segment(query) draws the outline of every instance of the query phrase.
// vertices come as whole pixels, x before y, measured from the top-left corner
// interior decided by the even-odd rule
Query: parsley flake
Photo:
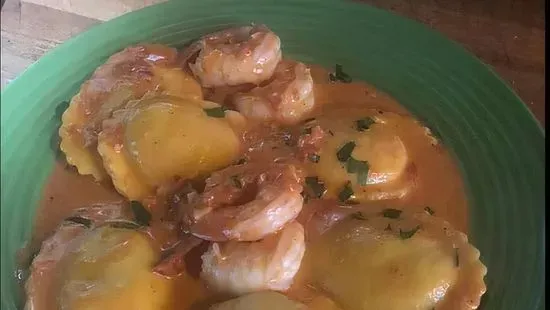
[[[353,190],[351,186],[351,182],[348,181],[344,186],[338,195],[338,197],[339,201],[343,202],[347,202],[354,194]]]
[[[129,221],[112,221],[114,222],[109,222],[109,226],[110,226],[113,228],[124,229],[128,229],[133,230],[138,229],[143,226],[137,223]]]
[[[313,176],[311,177],[307,177],[305,178],[305,182],[313,197],[317,198],[321,198],[326,192],[327,190],[325,185],[324,182],[320,181],[318,177],[317,176]]]
[[[222,118],[225,117],[225,111],[227,110],[225,107],[221,106],[219,107],[204,109],[203,109],[206,114],[210,117],[218,118]]]
[[[402,212],[402,210],[401,210],[389,208],[382,211],[382,213],[383,217],[394,219],[398,219],[400,216]]]
[[[433,215],[435,212],[429,207],[427,205],[424,209],[428,214]]]
[[[411,238],[420,228],[419,224],[418,226],[417,226],[413,229],[409,231],[404,231],[400,229],[399,232],[400,237],[404,240],[407,239]]]
[[[351,83],[353,78],[343,71],[343,69],[342,65],[336,63],[335,68],[335,72],[333,73],[329,73],[329,78],[331,82],[339,81],[345,83]]]
[[[356,146],[355,142],[351,141],[343,145],[337,152],[337,159],[341,162],[345,162],[350,158],[353,151]]]
[[[375,123],[374,119],[373,119],[370,117],[365,117],[367,118],[360,119],[356,121],[356,129],[361,132],[369,129],[371,125]]]
[[[152,216],[151,214],[140,202],[136,201],[131,201],[130,204],[132,210],[134,214],[134,216],[136,223],[142,226],[149,226]]]
[[[355,173],[357,176],[357,183],[362,186],[364,186],[368,184],[368,174],[370,167],[367,161],[361,161],[357,160],[351,156],[350,156],[347,162],[347,172],[350,173]]]

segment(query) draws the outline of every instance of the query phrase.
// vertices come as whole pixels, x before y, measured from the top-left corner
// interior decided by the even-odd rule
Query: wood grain
[[[7,0],[1,12],[1,75],[1,83],[3,87],[49,50],[77,34],[100,22],[99,20],[88,18],[39,5],[12,0]]]
[[[461,44],[483,61],[488,64],[514,89],[543,125],[545,124],[545,90],[544,86],[545,64],[544,42],[545,32],[544,0],[360,0],[359,2],[372,5],[418,21],[442,33],[451,39]],[[1,12],[2,73],[1,82],[2,88],[46,52],[71,37],[102,21],[108,20],[128,12],[167,0],[7,0]]]
[[[543,126],[545,125],[545,33],[544,0],[539,0],[361,0],[360,2],[372,5],[418,21],[444,34],[451,39],[462,44],[464,47],[490,66],[513,88]]]

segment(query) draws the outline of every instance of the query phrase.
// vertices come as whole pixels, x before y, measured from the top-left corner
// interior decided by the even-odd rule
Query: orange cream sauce
[[[467,232],[467,204],[461,176],[453,159],[443,145],[434,145],[430,139],[416,130],[411,130],[400,138],[405,142],[410,161],[414,163],[415,183],[414,189],[402,198],[375,202],[373,204],[394,208],[423,211],[425,207],[430,207],[436,215],[448,221],[458,230]],[[42,241],[54,232],[58,225],[76,209],[95,203],[121,202],[124,198],[118,194],[110,183],[96,183],[91,177],[78,175],[75,169],[70,168],[63,162],[57,162],[51,175],[44,189],[43,198],[37,213],[33,237],[28,249],[35,251],[39,248]],[[312,75],[315,82],[315,97],[317,108],[311,115],[336,115],[349,106],[349,114],[358,109],[375,109],[410,116],[410,114],[391,97],[362,82],[342,83],[331,83],[328,78],[328,70],[315,66],[311,66]],[[199,280],[200,254],[198,250],[190,253],[186,274],[175,279],[177,293],[172,305],[179,305],[175,309],[194,301],[201,304],[217,297],[208,294]],[[292,289],[286,294],[301,301],[314,304],[323,304],[314,291],[305,286],[303,279],[304,275],[299,272]],[[153,238],[160,251],[173,236],[169,230],[163,228],[160,222],[154,223],[162,216],[153,213]],[[242,89],[244,86],[214,90],[203,90],[204,99],[224,104],[233,93]],[[35,293],[49,300],[43,304],[53,304],[56,296],[52,279],[45,277],[37,287],[45,291]],[[272,142],[280,147],[269,148],[263,147],[254,156],[276,157],[288,155],[281,140]],[[255,132],[246,132],[252,142],[263,143],[273,138],[274,132],[267,127]],[[41,306],[35,309],[55,309]]]

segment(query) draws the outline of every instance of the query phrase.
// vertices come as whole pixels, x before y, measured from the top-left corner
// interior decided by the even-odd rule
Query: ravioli
[[[98,150],[103,160],[104,166],[111,178],[116,189],[129,200],[141,200],[155,194],[155,189],[159,186],[172,181],[176,178],[189,179],[217,170],[233,162],[240,151],[240,144],[237,131],[233,129],[234,121],[227,114],[232,114],[233,119],[238,119],[238,113],[233,111],[225,111],[217,104],[201,101],[186,100],[171,96],[157,96],[130,103],[127,109],[116,112],[113,117],[104,123],[104,131],[99,135]]]
[[[475,309],[479,304],[480,298],[486,289],[483,279],[486,273],[486,268],[479,260],[479,251],[469,243],[465,234],[454,230],[447,222],[426,213],[408,213],[400,210],[361,207],[353,209],[359,210],[335,225],[319,238],[312,243],[306,252],[305,265],[309,265],[313,284],[326,292],[345,309],[356,310],[384,309],[388,310],[409,309],[447,309],[451,304],[453,309]]]
[[[96,150],[97,137],[101,130],[102,121],[110,117],[113,112],[123,107],[129,100],[138,99],[150,92],[173,95],[183,98],[195,99],[202,99],[202,91],[200,86],[191,76],[179,68],[175,49],[160,45],[138,45],[126,49],[113,55],[101,66],[94,73],[81,87],[79,92],[72,99],[69,106],[62,116],[62,125],[59,130],[61,141],[60,148],[65,154],[68,163],[76,167],[79,173],[85,175],[91,175],[97,180],[103,179],[105,175],[101,160]]]
[[[64,279],[59,296],[61,309],[72,309],[76,310],[87,309],[159,309],[170,309],[171,301],[175,292],[172,282],[151,272],[151,266],[158,260],[160,252],[152,247],[149,240],[143,233],[133,230],[108,227],[106,226],[93,230],[85,239],[67,258],[67,266],[63,275]]]
[[[25,309],[33,309],[37,308],[54,309],[58,308],[56,301],[52,296],[57,296],[57,292],[53,292],[56,285],[55,275],[60,273],[58,268],[67,250],[71,247],[73,242],[88,232],[95,226],[100,225],[106,221],[119,220],[129,220],[133,217],[131,211],[127,204],[97,204],[75,210],[70,217],[66,219],[48,239],[43,242],[41,248],[36,257],[32,260],[29,277],[25,283],[25,290],[27,297],[27,301]]]
[[[410,191],[414,184],[414,164],[411,160],[405,141],[400,137],[404,128],[403,124],[414,123],[414,119],[388,112],[381,113],[377,110],[358,109],[356,113],[352,113],[348,110],[338,113],[338,109],[330,115],[319,117],[315,120],[306,124],[306,128],[318,125],[324,132],[324,141],[317,155],[319,160],[308,164],[316,176],[324,182],[327,191],[324,198],[338,198],[347,183],[354,194],[347,199],[361,202],[365,201],[402,198]],[[422,126],[417,128],[422,131]]]

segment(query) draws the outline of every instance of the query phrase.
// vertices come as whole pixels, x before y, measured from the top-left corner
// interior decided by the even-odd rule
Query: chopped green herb
[[[303,121],[304,123],[308,123],[313,121],[317,119],[313,117],[311,118],[309,118]]]
[[[373,119],[370,117],[365,117],[367,118],[360,119],[356,121],[356,129],[361,132],[369,129],[371,125],[375,123],[374,119]]]
[[[401,210],[389,208],[382,211],[383,218],[384,217],[393,219],[397,219],[399,218],[401,213],[402,213],[402,210]]]
[[[206,114],[211,117],[217,118],[221,118],[225,117],[225,113],[226,109],[225,107],[217,107],[213,108],[203,109]]]
[[[455,266],[458,267],[459,267],[459,250],[458,248],[454,248],[455,252]]]
[[[338,195],[338,199],[342,202],[347,202],[354,194],[353,190],[351,186],[351,182],[348,181]]]
[[[325,194],[327,190],[325,185],[324,182],[320,181],[318,177],[316,176],[312,176],[314,177],[307,177],[305,178],[305,182],[310,191],[312,195],[312,197],[319,198],[320,198]]]
[[[419,224],[418,226],[417,226],[413,229],[409,231],[404,231],[400,229],[399,232],[401,239],[403,239],[403,240],[411,238],[420,228]]]
[[[355,173],[366,170],[368,171],[369,170],[369,166],[367,162],[365,161],[361,161],[354,159],[351,155],[347,161],[347,172],[350,173]]]
[[[389,223],[384,230],[387,231],[392,231],[391,225]]]
[[[65,219],[65,221],[72,222],[74,223],[83,225],[89,228],[92,226],[92,221],[89,219],[78,216],[73,216]]]
[[[355,142],[351,141],[345,144],[338,150],[337,154],[336,154],[339,161],[341,162],[345,162],[350,158],[353,151],[356,145]]]
[[[328,133],[332,136],[334,136],[334,133],[330,130],[328,130]]]
[[[133,229],[138,229],[144,225],[142,225],[129,221],[114,221],[112,222],[108,222],[110,226],[114,228],[126,229],[135,230]]]
[[[233,175],[235,176],[231,176],[230,178],[233,184],[236,188],[241,189],[243,188],[243,185],[241,181],[237,175]]]
[[[428,214],[433,215],[435,212],[429,207],[427,205],[424,209]]]
[[[136,223],[142,226],[149,226],[152,217],[150,213],[140,202],[136,201],[131,201],[130,204],[132,210],[134,214],[134,217],[136,221]]]
[[[302,130],[302,134],[310,134],[312,133],[312,129],[311,127],[307,127]]]
[[[364,186],[368,185],[368,170],[364,170],[357,173],[357,182],[360,186]]]
[[[360,212],[356,212],[351,215],[352,217],[352,218],[360,220],[366,220],[368,219],[363,213],[359,211]]]
[[[316,154],[312,154],[309,156],[309,160],[314,163],[318,163],[320,159],[320,156]]]
[[[362,186],[363,186],[367,185],[368,181],[368,179],[369,165],[367,161],[361,161],[357,160],[350,156],[347,162],[347,172],[350,173],[356,173],[357,175],[357,183]]]
[[[344,83],[348,83],[352,82],[352,78],[346,73],[343,70],[342,65],[338,64],[336,64],[335,67],[335,71],[334,73],[330,73],[329,76],[330,81],[334,82],[336,81],[340,81]]]

